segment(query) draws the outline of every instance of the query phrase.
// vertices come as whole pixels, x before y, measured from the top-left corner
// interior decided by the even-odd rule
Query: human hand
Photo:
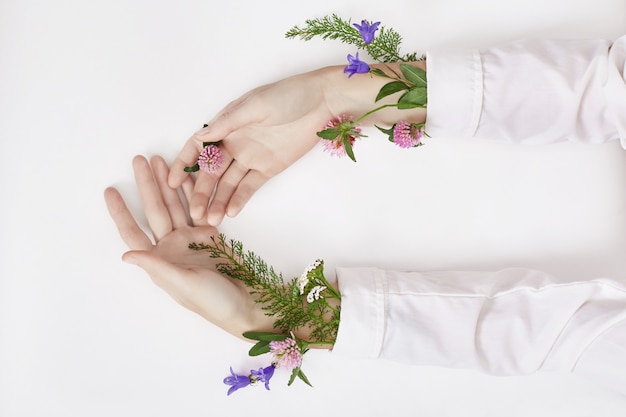
[[[153,157],[149,163],[143,156],[136,156],[133,161],[136,182],[144,207],[144,211],[153,236],[154,242],[139,227],[118,191],[113,188],[106,188],[104,195],[108,210],[122,238],[130,250],[123,255],[123,260],[141,267],[148,273],[153,281],[180,304],[237,337],[241,337],[244,331],[271,331],[272,322],[254,301],[243,284],[217,273],[215,269],[215,261],[206,254],[188,249],[188,244],[192,242],[207,242],[218,233],[214,227],[208,226],[205,220],[196,220],[189,224],[186,211],[176,190],[167,185],[168,167],[162,157]],[[186,200],[192,192],[194,185],[193,177],[189,176],[180,184]]]
[[[342,114],[358,117],[372,109],[377,92],[388,80],[366,74],[357,74],[349,80],[343,72],[343,67],[328,67],[282,80],[253,90],[228,105],[209,122],[207,127],[193,135],[186,143],[172,166],[169,177],[169,185],[174,188],[180,186],[188,175],[184,171],[184,167],[195,165],[204,142],[222,141],[220,147],[224,155],[223,167],[211,175],[200,170],[190,201],[190,215],[197,220],[205,217],[210,225],[219,225],[226,214],[231,217],[237,215],[255,192],[268,180],[284,170],[314,147],[320,139],[316,133],[324,128],[328,121]],[[391,124],[401,117],[407,120],[423,121],[425,117],[424,109],[404,110],[400,117],[397,109],[387,109],[365,119],[364,124],[382,123]],[[389,96],[378,103],[393,102],[394,96]],[[395,66],[391,64],[381,69]]]
[[[182,169],[195,164],[204,142],[215,142],[222,140],[220,147],[224,155],[224,165],[215,175],[199,171],[193,194],[190,201],[190,212],[193,219],[206,218],[211,225],[219,225],[225,214],[236,216],[255,191],[269,179],[285,169],[315,146],[319,139],[316,134],[332,116],[326,105],[318,77],[311,74],[303,74],[255,89],[229,104],[210,121],[207,127],[196,133],[189,139],[173,164],[168,183],[173,187],[179,186],[188,175]],[[211,198],[215,187],[215,195]]]

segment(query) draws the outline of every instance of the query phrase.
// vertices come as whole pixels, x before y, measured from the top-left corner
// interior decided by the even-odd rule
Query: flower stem
[[[373,109],[367,112],[354,121],[355,124],[360,122],[367,117],[372,114],[385,108],[392,107],[398,107],[398,103],[394,103],[396,104],[386,104]]]
[[[387,64],[385,62],[385,67],[389,70],[395,75],[395,79],[403,82],[406,80],[402,80],[400,74],[399,74],[392,68]],[[394,78],[392,77],[391,77],[389,78]]]

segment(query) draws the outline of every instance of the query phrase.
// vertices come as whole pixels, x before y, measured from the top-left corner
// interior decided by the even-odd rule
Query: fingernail
[[[195,134],[201,136],[205,135],[209,133],[211,129],[207,124],[204,124],[203,128],[197,131]]]

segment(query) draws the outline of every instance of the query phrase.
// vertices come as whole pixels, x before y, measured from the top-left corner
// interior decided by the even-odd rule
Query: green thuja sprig
[[[402,41],[402,37],[392,29],[390,29],[381,26],[377,35],[370,44],[365,44],[361,35],[357,29],[353,27],[350,20],[343,20],[335,14],[321,18],[306,20],[304,27],[294,26],[284,35],[288,38],[297,38],[307,41],[317,37],[324,39],[332,39],[356,46],[360,49],[364,50],[375,60],[382,63],[395,62],[412,62],[420,59],[416,53],[405,54],[401,54],[400,49],[400,45]]]
[[[314,344],[334,344],[339,324],[340,307],[332,307],[326,299],[340,299],[339,293],[328,283],[323,274],[323,265],[318,269],[308,272],[313,276],[309,285],[318,285],[326,287],[323,296],[309,303],[303,296],[300,286],[296,280],[285,282],[281,274],[277,272],[257,255],[250,251],[244,251],[242,243],[234,240],[226,240],[225,235],[221,234],[216,238],[211,236],[211,244],[199,243],[190,243],[189,248],[196,251],[207,251],[210,257],[220,260],[217,265],[217,269],[220,273],[243,282],[249,290],[250,294],[254,296],[255,302],[259,303],[267,316],[275,318],[274,327],[284,333],[307,327],[311,330],[309,345]]]

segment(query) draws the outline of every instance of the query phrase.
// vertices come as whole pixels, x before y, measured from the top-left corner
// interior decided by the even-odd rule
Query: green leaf
[[[365,49],[370,56],[376,61],[381,62],[392,62],[404,59],[398,53],[402,37],[392,29],[387,29],[381,26],[373,41],[369,45],[364,44],[362,37],[358,31],[352,26],[351,21],[342,19],[335,14],[321,18],[305,20],[305,26],[294,26],[284,35],[289,38],[299,38],[306,41],[310,40],[317,36],[322,39],[337,40],[349,44],[354,45],[359,49]]]
[[[189,172],[189,173],[193,172],[197,172],[200,169],[198,164],[194,164],[196,165],[189,167],[185,167],[184,170],[185,172]]]
[[[394,142],[393,129],[393,127],[389,129],[385,129],[378,126],[375,126],[378,130],[387,135],[390,142]]]
[[[290,378],[288,382],[288,386],[291,386],[295,380],[295,379],[297,376],[298,372],[300,368],[294,368],[292,371]]]
[[[355,163],[356,161],[350,141],[348,136],[344,136],[343,139],[343,144],[345,148],[346,152],[346,154],[350,157],[351,161],[352,159]]]
[[[342,132],[338,129],[330,128],[317,132],[317,136],[323,138],[323,139],[332,140],[336,139],[340,134]]]
[[[400,64],[400,68],[404,76],[410,82],[416,87],[426,87],[427,85],[426,71],[413,65],[409,64]]]
[[[387,135],[393,135],[393,128],[387,129],[382,128],[376,125],[375,126],[376,128],[383,133]]]
[[[415,107],[421,107],[425,106],[427,99],[427,91],[425,87],[416,87],[409,90],[399,98],[398,103],[400,105],[415,105]],[[412,108],[410,107],[398,107],[401,108]]]
[[[312,385],[306,376],[302,371],[300,367],[297,367],[293,369],[293,370],[289,380],[288,385],[289,387],[295,381],[296,377],[300,378],[303,382],[312,387],[314,387]]]
[[[302,371],[301,368],[297,368],[298,370],[297,375],[303,382],[312,387],[313,387],[312,385],[306,376]]]
[[[374,101],[378,101],[383,98],[400,91],[404,90],[408,90],[410,87],[403,82],[399,81],[394,81],[384,85],[380,90]]]
[[[249,356],[258,356],[262,354],[269,353],[270,351],[270,346],[269,348],[270,341],[260,341],[254,345],[249,351]]]
[[[221,139],[220,141],[210,142],[203,142],[202,146],[205,147],[212,145],[218,146],[222,143]]]
[[[291,336],[290,335],[280,334],[269,332],[246,332],[242,334],[244,337],[252,340],[263,341],[281,341]]]
[[[370,73],[374,75],[386,78],[391,78],[390,76],[385,73],[385,72],[378,68],[370,68]]]

